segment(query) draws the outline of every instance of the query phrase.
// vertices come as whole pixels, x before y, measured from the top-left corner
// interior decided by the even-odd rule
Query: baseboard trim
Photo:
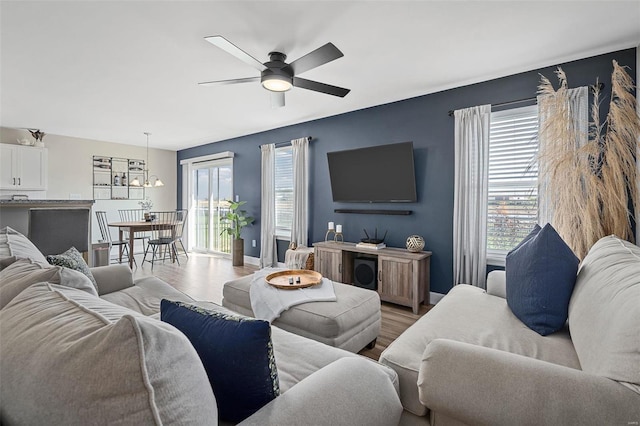
[[[260,259],[256,257],[250,256],[246,256],[245,254],[244,259],[244,263],[247,264],[255,266],[259,266],[260,264]]]
[[[430,292],[430,304],[434,305],[444,298],[445,294],[438,293],[434,292]]]

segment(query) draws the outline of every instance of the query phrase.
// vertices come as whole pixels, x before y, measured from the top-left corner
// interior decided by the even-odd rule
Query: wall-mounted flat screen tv
[[[355,202],[378,203],[417,202],[413,150],[413,142],[404,142],[356,149],[332,152],[327,153],[333,201],[338,202]]]

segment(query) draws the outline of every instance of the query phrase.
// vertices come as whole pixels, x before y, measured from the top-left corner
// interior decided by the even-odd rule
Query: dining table
[[[128,232],[129,236],[129,265],[133,270],[133,265],[134,259],[133,254],[135,235],[137,233],[149,232],[153,230],[166,229],[173,229],[174,233],[178,226],[181,226],[181,222],[161,223],[156,220],[150,221],[142,220],[140,221],[125,221],[108,223],[108,227],[117,227],[119,231],[118,240],[123,241],[124,232]],[[122,262],[123,249],[121,245],[119,248],[119,261]]]

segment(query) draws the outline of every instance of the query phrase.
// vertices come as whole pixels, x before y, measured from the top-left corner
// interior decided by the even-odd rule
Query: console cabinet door
[[[314,261],[315,269],[318,272],[324,277],[333,281],[342,282],[342,250],[334,250],[325,248],[315,247],[315,257]]]
[[[381,255],[378,258],[378,292],[382,300],[411,306],[413,298],[412,284],[414,279],[413,274],[413,263],[411,259],[405,259],[398,257],[389,257]]]

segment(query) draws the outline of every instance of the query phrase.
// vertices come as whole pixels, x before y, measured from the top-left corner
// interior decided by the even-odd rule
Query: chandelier
[[[164,184],[157,175],[153,175],[149,176],[149,136],[152,134],[148,132],[143,132],[146,136],[146,160],[144,170],[143,168],[144,183],[141,183],[138,177],[135,177],[130,183],[131,186],[142,186],[147,188],[152,187],[159,187],[164,186]],[[150,181],[153,180],[153,183]]]

